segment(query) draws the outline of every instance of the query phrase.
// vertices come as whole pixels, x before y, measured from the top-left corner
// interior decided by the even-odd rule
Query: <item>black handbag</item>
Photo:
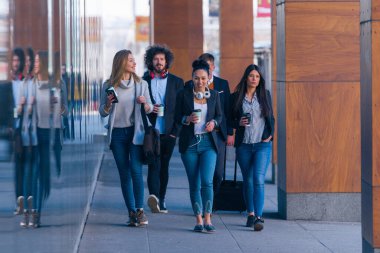
[[[237,160],[235,156],[234,175],[234,180],[225,180],[226,174],[226,160],[224,162],[224,170],[223,179],[220,188],[218,192],[214,197],[213,208],[214,211],[220,210],[229,211],[237,211],[242,212],[246,210],[246,205],[244,200],[243,191],[243,181],[237,181]],[[226,154],[224,158],[226,159]]]
[[[154,127],[152,126],[148,126],[147,118],[143,104],[141,104],[141,115],[143,122],[145,132],[144,136],[143,147],[143,161],[142,159],[143,164],[154,164],[154,163],[160,155],[160,134],[158,130]]]

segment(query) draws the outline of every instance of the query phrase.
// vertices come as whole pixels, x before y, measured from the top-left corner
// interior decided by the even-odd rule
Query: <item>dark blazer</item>
[[[179,133],[179,130],[176,123],[174,118],[175,114],[175,110],[176,98],[177,92],[184,87],[184,80],[174,75],[169,73],[167,77],[167,84],[165,96],[165,100],[164,105],[165,104],[164,112],[165,124],[165,132],[168,136],[170,134],[177,137]],[[143,79],[148,82],[149,94],[150,94],[152,103],[157,104],[152,95],[151,82],[152,79],[148,71],[144,73]],[[148,117],[152,125],[155,126],[157,117],[157,114],[153,113],[149,113]]]
[[[189,145],[194,136],[194,124],[186,125],[182,124],[182,120],[184,116],[189,116],[193,112],[194,108],[194,99],[193,88],[190,86],[185,86],[185,88],[180,91],[177,96],[175,114],[175,119],[177,123],[181,128],[179,138],[179,153],[185,153]],[[223,116],[218,92],[211,90],[211,97],[207,99],[207,109],[206,122],[208,122],[213,119],[214,119],[219,126],[222,121]],[[216,150],[218,149],[217,144],[217,139],[216,132],[212,130],[211,134]]]
[[[0,128],[1,130],[5,129],[9,129],[13,128],[14,124],[13,111],[15,106],[15,102],[13,97],[12,86],[12,82],[10,81],[0,81],[0,108],[2,108],[0,115]]]
[[[229,125],[234,128],[236,129],[235,136],[235,142],[234,146],[236,147],[240,146],[243,140],[244,136],[245,127],[239,125],[239,123],[243,113],[242,104],[239,107],[239,111],[237,115],[234,115],[232,111],[233,109],[233,105],[235,104],[238,97],[238,95],[236,92],[231,95],[231,100],[230,109],[231,109],[229,121]],[[271,97],[270,93],[267,89],[266,93],[269,105],[270,105],[271,112],[269,117],[264,117],[265,125],[264,130],[262,136],[262,141],[270,137],[268,136],[272,136],[271,142],[272,140],[273,142],[274,130],[274,126],[275,120],[273,115],[273,111]]]
[[[190,86],[185,86],[185,88],[178,92],[175,109],[175,118],[177,125],[181,128],[179,136],[179,153],[185,153],[190,144],[194,136],[194,124],[190,122],[190,125],[183,125],[182,120],[184,116],[189,116],[193,112],[194,108],[194,99],[193,88]],[[223,115],[220,103],[219,93],[211,89],[211,97],[207,99],[207,108],[206,123],[213,119],[217,122],[218,126],[222,121]],[[218,151],[216,131],[211,131],[212,138],[216,149]]]
[[[223,114],[223,118],[221,123],[219,127],[220,133],[224,141],[228,140],[227,139],[227,135],[233,135],[233,128],[228,126],[227,122],[228,114],[230,110],[229,108],[230,104],[230,91],[228,81],[224,79],[214,76],[213,75],[214,91],[218,91],[221,105],[221,107]],[[193,83],[192,80],[190,80],[186,82],[185,86],[189,85],[192,87]]]

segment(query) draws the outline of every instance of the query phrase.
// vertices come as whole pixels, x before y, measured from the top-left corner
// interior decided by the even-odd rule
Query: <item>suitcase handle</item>
[[[225,149],[224,162],[224,166],[223,181],[227,180],[226,179],[226,166],[227,150],[227,145]],[[237,180],[237,159],[235,154],[234,170],[234,181],[236,184]]]

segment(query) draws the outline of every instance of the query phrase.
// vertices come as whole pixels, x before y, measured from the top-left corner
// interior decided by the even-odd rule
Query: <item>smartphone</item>
[[[114,88],[115,87],[110,87],[106,89],[107,96],[111,94],[113,94],[115,99],[114,99],[113,103],[118,103],[118,99],[116,91]]]

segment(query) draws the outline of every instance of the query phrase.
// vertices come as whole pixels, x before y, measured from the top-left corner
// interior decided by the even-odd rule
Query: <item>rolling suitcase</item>
[[[235,156],[234,173],[234,180],[226,180],[226,160],[224,163],[224,169],[223,180],[220,187],[219,192],[214,196],[213,209],[215,211],[221,210],[228,211],[237,211],[242,212],[246,210],[246,207],[243,195],[243,181],[237,181],[237,160]]]

